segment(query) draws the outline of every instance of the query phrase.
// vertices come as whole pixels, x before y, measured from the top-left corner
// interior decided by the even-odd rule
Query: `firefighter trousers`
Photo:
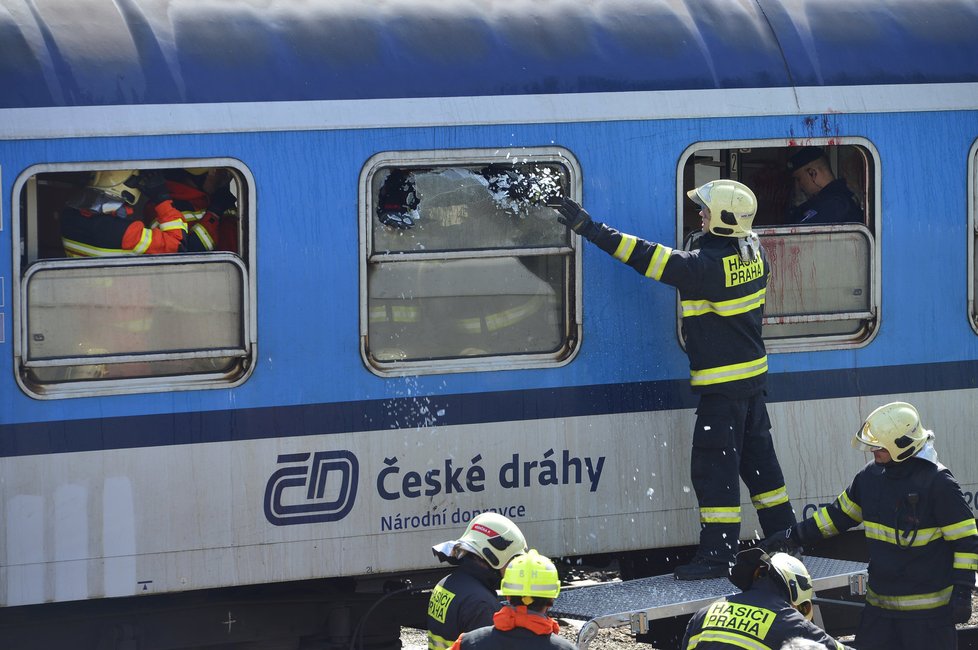
[[[691,479],[700,510],[701,525],[699,555],[717,561],[731,562],[738,549],[741,521],[740,498],[740,478],[747,487],[765,537],[787,528],[795,523],[781,468],[777,458],[770,432],[771,425],[766,406],[764,391],[750,397],[732,398],[718,394],[701,394],[695,425],[691,458]]]

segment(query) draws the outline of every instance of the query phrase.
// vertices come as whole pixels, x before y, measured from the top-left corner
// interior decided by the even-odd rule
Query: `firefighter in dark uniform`
[[[435,586],[430,597],[427,616],[428,650],[447,650],[462,633],[492,624],[493,616],[501,604],[497,593],[503,571],[513,558],[526,552],[525,538],[517,525],[506,517],[495,513],[482,513],[473,518],[461,537],[432,547],[433,553],[441,561],[457,567]]]
[[[557,635],[560,629],[557,622],[545,614],[560,592],[560,579],[554,564],[534,549],[525,554],[515,558],[505,570],[500,591],[509,601],[494,614],[491,625],[461,634],[451,647],[451,650],[576,650],[576,645]]]
[[[772,440],[765,398],[767,359],[761,328],[769,266],[765,253],[751,227],[758,203],[751,189],[736,181],[725,179],[710,182],[686,194],[701,207],[702,231],[696,250],[677,250],[628,235],[593,220],[577,203],[564,197],[551,202],[562,223],[643,275],[678,288],[693,391],[699,395],[691,458],[691,479],[699,506],[701,526],[698,551],[690,563],[675,568],[675,578],[686,580],[725,577],[738,549],[741,520],[739,474],[748,490],[766,536],[796,522]]]
[[[180,212],[175,208],[166,192],[162,173],[143,173],[131,170],[97,171],[91,182],[79,195],[70,200],[61,214],[61,235],[66,254],[71,257],[96,257],[120,255],[174,253],[183,250],[183,239],[187,226]],[[145,227],[141,219],[133,215],[143,191],[154,200],[153,216],[158,224],[154,227]]]
[[[862,210],[854,195],[843,178],[836,178],[832,171],[823,149],[811,146],[802,148],[789,159],[787,166],[792,175],[796,188],[807,198],[804,202],[792,209],[788,217],[788,224],[824,224],[850,222],[862,223],[864,219]]]
[[[779,650],[786,641],[797,639],[813,640],[828,650],[843,650],[850,648],[838,642],[813,623],[813,589],[810,575],[803,563],[796,558],[784,553],[769,555],[759,548],[752,548],[738,554],[736,563],[731,570],[730,579],[742,592],[717,601],[699,610],[690,620],[680,650],[709,650],[723,648],[746,648],[752,650]]]
[[[860,650],[917,650],[930,647],[951,650],[957,647],[955,624],[967,622],[971,614],[971,598],[978,566],[978,530],[970,508],[950,471],[938,462],[932,441],[934,434],[922,426],[917,410],[908,403],[894,402],[876,409],[868,416],[853,439],[853,447],[873,452],[875,458],[857,474],[850,485],[834,502],[775,537],[762,541],[764,549],[793,549],[863,524],[869,558],[867,600],[855,638]]]

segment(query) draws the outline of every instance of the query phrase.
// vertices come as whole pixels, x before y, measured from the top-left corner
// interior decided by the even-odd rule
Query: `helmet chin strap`
[[[757,257],[760,245],[758,236],[752,232],[751,234],[746,237],[737,239],[738,246],[740,257],[743,262],[753,262]]]

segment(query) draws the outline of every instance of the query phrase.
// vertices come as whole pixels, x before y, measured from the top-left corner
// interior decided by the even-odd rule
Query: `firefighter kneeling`
[[[499,593],[508,598],[508,602],[493,616],[493,625],[461,634],[453,645],[451,650],[500,650],[504,649],[576,650],[574,644],[558,636],[559,628],[557,622],[545,615],[560,591],[560,580],[554,564],[535,550],[531,550],[513,559],[506,568]]]
[[[847,648],[811,622],[813,615],[812,599],[814,595],[810,574],[800,560],[783,552],[769,555],[759,548],[752,548],[739,553],[730,573],[730,581],[744,592],[717,601],[697,612],[690,621],[682,645],[682,650],[737,647],[743,648],[779,650],[788,640],[805,639],[817,642],[832,650],[843,650]]]

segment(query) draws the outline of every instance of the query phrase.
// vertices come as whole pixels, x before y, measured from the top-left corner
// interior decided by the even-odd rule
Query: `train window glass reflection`
[[[249,236],[253,229],[249,199],[250,173],[221,159],[221,165],[211,161],[161,169],[143,165],[115,164],[109,169],[79,164],[38,166],[22,173],[15,186],[21,254],[18,276],[16,355],[20,385],[32,396],[44,398],[155,390],[164,382],[169,389],[223,387],[243,381],[249,371],[253,343],[252,303],[254,294]]]
[[[864,346],[877,331],[880,289],[878,284],[879,184],[879,159],[872,144],[860,138],[835,138],[830,141],[807,140],[802,144],[784,141],[744,141],[725,143],[699,143],[686,150],[681,162],[681,186],[686,189],[718,178],[732,178],[748,184],[758,197],[758,211],[754,224],[768,253],[772,269],[766,297],[764,334],[771,351]],[[685,237],[699,229],[698,208],[679,193],[682,232]]]
[[[365,270],[361,314],[362,353],[369,368],[379,374],[446,372],[554,365],[568,361],[576,348],[579,310],[576,306],[577,251],[567,231],[544,204],[550,196],[576,192],[580,182],[575,160],[564,150],[520,151],[518,159],[501,152],[439,152],[379,155],[370,160],[362,173]]]

